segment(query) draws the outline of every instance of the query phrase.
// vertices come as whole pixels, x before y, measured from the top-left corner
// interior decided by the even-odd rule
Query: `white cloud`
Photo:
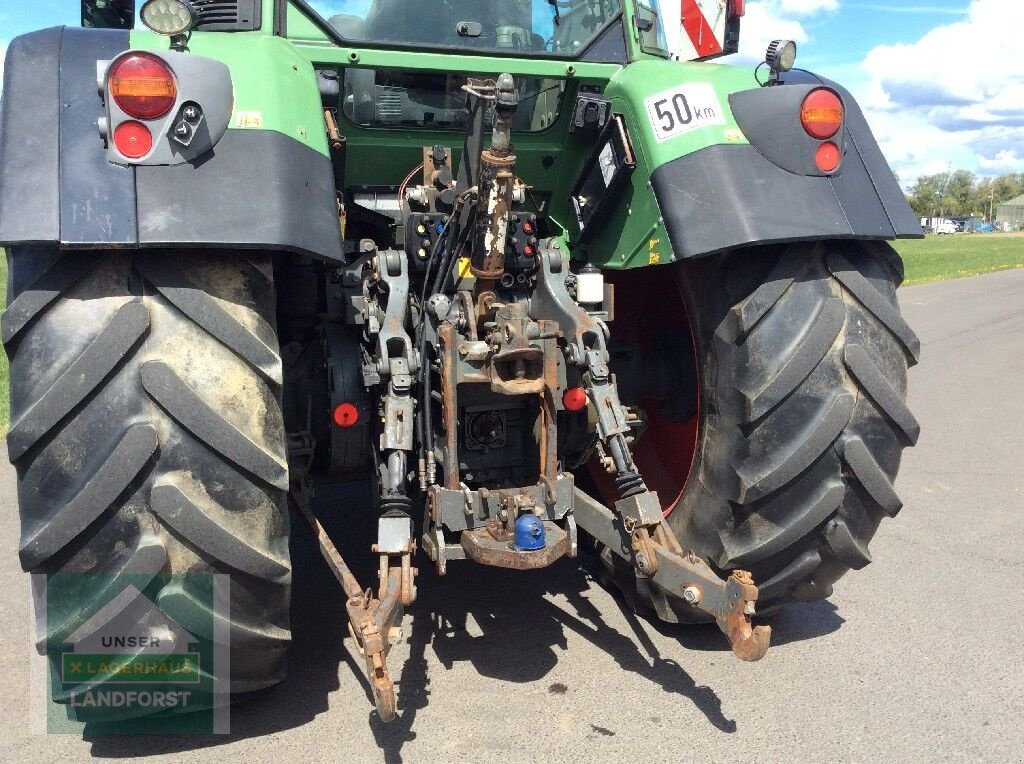
[[[778,5],[778,9],[784,14],[809,15],[824,12],[830,12],[838,10],[839,6],[839,0],[779,0]]]
[[[1024,3],[1001,0],[972,0],[963,20],[934,27],[917,42],[876,47],[869,52],[861,65],[868,79],[856,92],[886,156],[905,181],[922,174],[944,170],[946,166],[973,168],[984,174],[1024,171],[1024,57],[1020,53],[1020,31],[1024,26]]]
[[[898,5],[874,3],[858,3],[848,3],[843,7],[861,10],[865,10],[884,13],[941,15],[960,16],[966,15],[966,9],[946,6],[930,5]]]
[[[1024,167],[1024,156],[1018,157],[1015,151],[1011,150],[1002,150],[997,152],[993,158],[981,158],[979,161],[979,168],[984,172],[997,175],[1012,172],[1020,172],[1022,167]]]
[[[763,60],[768,44],[775,39],[785,39],[794,40],[798,45],[809,41],[809,36],[801,18],[809,13],[838,8],[838,0],[760,0],[756,2],[748,2],[741,27],[739,54],[729,59],[730,63],[741,65],[753,65]]]

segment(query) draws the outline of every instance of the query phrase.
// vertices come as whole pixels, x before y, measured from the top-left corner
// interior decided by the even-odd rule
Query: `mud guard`
[[[843,87],[805,72],[793,73],[786,86],[741,91],[730,96],[731,109],[750,145],[713,145],[662,165],[652,172],[651,181],[677,259],[690,258],[748,246],[828,239],[886,240],[921,237],[921,229],[854,98]],[[817,144],[793,120],[807,91],[824,85],[836,91],[843,100],[847,117],[841,134],[835,138],[843,152],[840,169],[829,176],[817,170],[812,158]]]
[[[27,34],[12,41],[7,52],[0,125],[0,244],[59,244],[62,248],[143,247],[209,247],[270,249],[296,252],[331,261],[342,261],[342,246],[332,165],[328,157],[290,137],[271,130],[229,129],[212,151],[194,161],[174,166],[127,167],[110,163],[96,121],[105,113],[96,86],[96,61],[107,60],[130,48],[128,31],[58,27]]]

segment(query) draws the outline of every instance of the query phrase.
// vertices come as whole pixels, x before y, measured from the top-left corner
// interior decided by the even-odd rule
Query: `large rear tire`
[[[662,447],[652,471],[671,526],[682,542],[723,573],[737,569],[751,570],[760,592],[757,613],[767,614],[790,602],[825,599],[841,575],[872,562],[868,546],[882,519],[895,516],[902,504],[893,487],[903,447],[915,444],[920,428],[906,405],[906,372],[919,358],[919,341],[900,315],[895,291],[902,278],[902,263],[885,243],[825,242],[730,253],[673,266],[698,363],[693,381],[680,380],[680,393],[699,396],[695,441],[679,442],[669,458]],[[605,549],[604,558],[617,584],[637,606],[653,605],[666,620],[706,621],[702,612],[660,597],[629,569],[612,563]],[[654,416],[654,429],[641,436],[662,444],[667,441]],[[644,473],[643,448],[636,459]]]
[[[11,426],[7,441],[9,456],[17,471],[22,529],[20,555],[23,568],[34,573],[96,574],[56,611],[37,599],[37,616],[48,616],[38,646],[54,648],[98,611],[127,580],[150,596],[168,616],[200,639],[215,639],[211,602],[190,589],[188,573],[227,573],[230,577],[230,684],[233,695],[265,688],[283,679],[290,635],[288,617],[290,589],[285,438],[281,412],[281,366],[275,329],[273,275],[269,256],[186,252],[59,252],[54,248],[11,247],[9,303],[2,322],[3,339],[11,362]]]

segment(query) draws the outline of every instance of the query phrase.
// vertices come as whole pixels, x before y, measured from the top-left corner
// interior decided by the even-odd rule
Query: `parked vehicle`
[[[922,234],[852,95],[838,84],[792,68],[796,45],[776,40],[766,55],[770,78],[759,88],[750,69],[700,62],[737,49],[742,1],[713,5],[721,18],[703,20],[687,5],[696,61],[671,61],[657,2],[513,0],[501,3],[281,0],[226,3],[151,0],[141,9],[145,28],[127,29],[135,13],[89,16],[87,28],[42,30],[9,43],[0,125],[0,240],[9,249],[12,289],[1,329],[11,364],[10,458],[17,468],[22,567],[36,574],[105,575],[101,583],[71,587],[60,616],[41,621],[40,645],[52,652],[88,626],[126,575],[200,644],[230,649],[230,675],[201,674],[239,697],[282,680],[290,637],[290,516],[307,523],[343,589],[346,612],[382,720],[397,714],[387,656],[415,594],[415,554],[443,575],[473,576],[473,564],[536,570],[588,547],[636,609],[673,623],[716,622],[739,658],[756,661],[769,647],[767,617],[789,603],[827,598],[839,577],[872,561],[868,546],[880,523],[903,506],[893,487],[903,448],[916,443],[919,427],[906,405],[906,372],[918,360],[919,343],[896,303],[903,265],[887,241]],[[312,510],[313,487],[340,480],[369,481],[373,504],[319,507],[342,528],[360,513],[377,519],[376,588],[360,586]],[[180,576],[230,576],[222,613]],[[80,718],[109,718],[79,700],[105,677],[72,694],[55,681],[54,697]],[[192,709],[217,701],[197,691]]]

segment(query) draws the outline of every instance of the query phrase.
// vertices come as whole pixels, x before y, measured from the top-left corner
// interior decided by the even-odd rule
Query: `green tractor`
[[[887,242],[921,230],[849,91],[794,66],[795,45],[774,42],[757,71],[705,61],[737,50],[743,0],[683,1],[680,18],[666,18],[655,0],[152,0],[84,0],[83,27],[40,30],[10,42],[0,120],[0,237],[10,260],[9,304],[1,328],[11,365],[10,459],[17,469],[23,569],[39,575],[40,649],[49,650],[130,612],[125,580],[198,640],[230,656],[230,669],[205,672],[213,687],[193,708],[259,690],[282,680],[290,637],[290,516],[308,524],[344,592],[350,632],[363,656],[381,719],[394,718],[397,704],[386,658],[416,592],[416,565],[432,565],[438,575],[473,576],[473,563],[530,571],[585,552],[635,609],[671,623],[716,622],[739,658],[757,661],[769,647],[767,617],[788,603],[826,598],[841,575],[870,563],[869,542],[881,521],[902,508],[893,487],[902,449],[916,442],[919,427],[906,405],[906,374],[920,350],[896,303],[903,265]],[[378,579],[369,590],[358,582],[320,522],[343,527],[359,514],[374,513]],[[355,480],[372,483],[373,506],[312,506],[317,486]],[[96,683],[53,695],[81,719]],[[43,583],[69,579],[56,606]],[[204,583],[211,575],[229,580],[218,599]]]

